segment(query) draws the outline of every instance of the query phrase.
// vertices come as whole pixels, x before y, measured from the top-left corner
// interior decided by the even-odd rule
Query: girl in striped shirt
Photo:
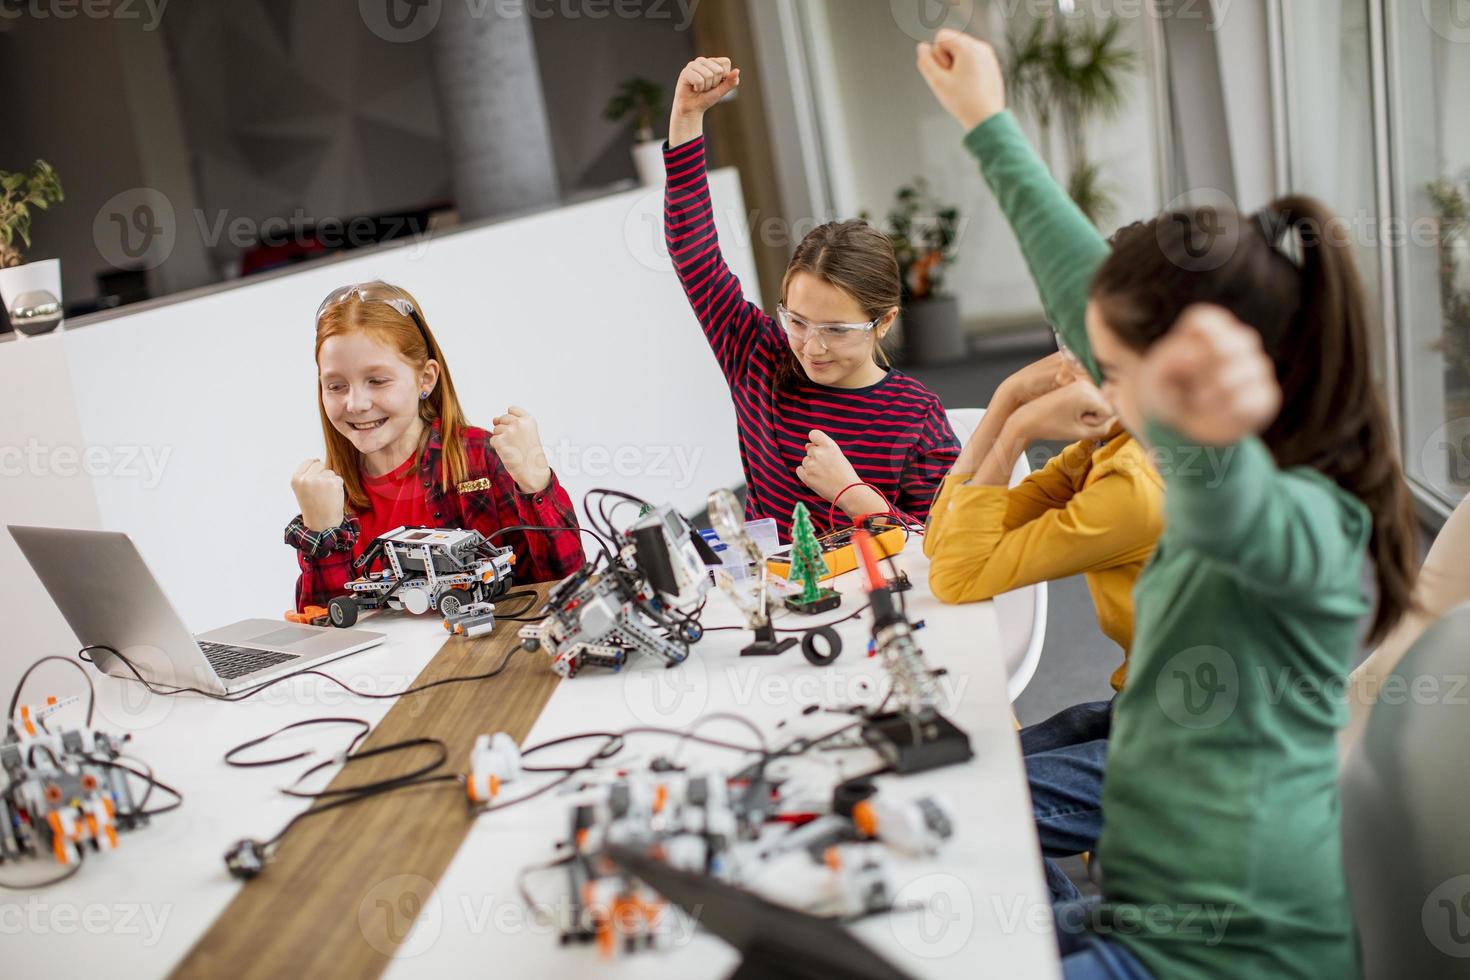
[[[895,509],[919,522],[926,519],[935,490],[958,456],[959,446],[938,397],[918,382],[889,366],[881,344],[898,315],[901,293],[899,269],[889,239],[862,221],[830,223],[813,230],[798,246],[784,279],[775,318],[747,300],[720,252],[707,182],[703,114],[739,84],[740,73],[727,58],[699,58],[687,65],[677,81],[666,154],[665,232],[672,263],[731,389],[748,492],[747,517],[774,518],[783,536],[789,537],[792,509],[803,502],[820,524],[832,509],[851,517]]]

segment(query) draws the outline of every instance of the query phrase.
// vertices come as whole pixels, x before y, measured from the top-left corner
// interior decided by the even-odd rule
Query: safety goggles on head
[[[412,301],[397,287],[382,281],[372,281],[344,286],[335,290],[324,299],[317,310],[316,319],[318,323],[326,312],[339,304],[355,299],[362,303],[381,303],[390,307],[401,315],[412,319],[420,332],[430,356],[433,356],[434,347],[430,340],[426,325]]]
[[[778,319],[791,341],[799,347],[805,344],[810,337],[814,336],[825,350],[843,350],[859,345],[884,317],[878,317],[866,322],[854,323],[811,323],[788,309],[782,304],[777,307]]]

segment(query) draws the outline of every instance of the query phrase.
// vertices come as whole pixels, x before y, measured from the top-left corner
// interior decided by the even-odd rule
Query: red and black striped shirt
[[[825,524],[830,504],[799,481],[795,471],[805,457],[809,431],[817,428],[832,436],[861,478],[876,487],[896,508],[923,522],[937,487],[956,460],[960,448],[939,398],[917,381],[894,369],[873,386],[851,389],[819,385],[802,376],[788,386],[775,386],[775,371],[790,345],[776,320],[744,298],[742,287],[720,253],[706,174],[705,140],[701,137],[664,152],[667,174],[664,221],[667,246],[676,272],[729,385],[736,412],[740,450],[748,489],[747,518],[774,517],[784,539],[789,537],[792,509],[803,502],[819,524]]]

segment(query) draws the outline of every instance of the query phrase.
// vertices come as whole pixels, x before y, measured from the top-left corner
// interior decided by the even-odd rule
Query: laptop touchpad
[[[284,626],[251,638],[245,643],[271,647],[285,648],[295,643],[304,642],[322,636],[322,631],[298,626]]]

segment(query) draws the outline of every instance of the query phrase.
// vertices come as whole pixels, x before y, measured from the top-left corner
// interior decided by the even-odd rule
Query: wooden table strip
[[[267,871],[246,885],[172,973],[175,978],[314,976],[379,977],[468,833],[471,821],[464,790],[456,784],[441,783],[387,793],[298,823],[285,838]],[[519,743],[525,739],[559,680],[543,654],[517,653],[502,674],[486,681],[446,685],[398,700],[365,741],[362,749],[420,737],[441,738],[449,748],[449,760],[439,771],[464,773],[476,735],[506,730]],[[413,684],[489,671],[517,644],[518,622],[501,622],[490,635],[473,640],[449,639],[419,675]],[[331,782],[332,789],[364,784],[405,772],[432,758],[433,748],[426,747],[366,760],[346,768]],[[543,598],[549,586],[536,586]]]

